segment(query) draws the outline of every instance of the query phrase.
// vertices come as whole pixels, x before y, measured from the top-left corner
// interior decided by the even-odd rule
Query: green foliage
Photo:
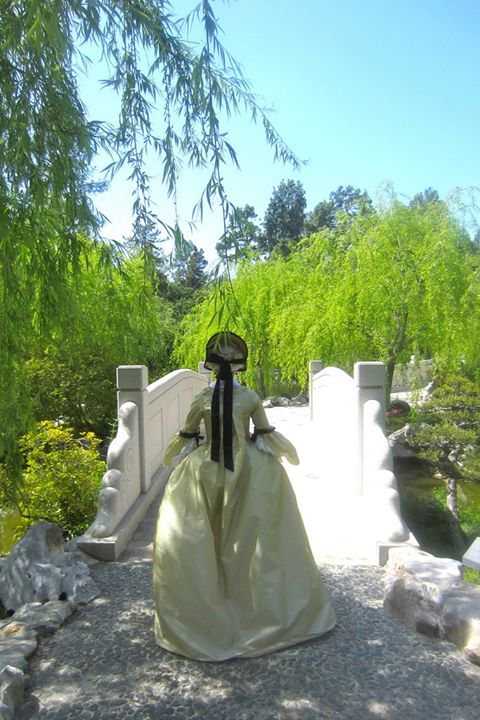
[[[186,316],[176,337],[175,354],[177,362],[196,369],[199,358],[203,359],[206,341],[215,332],[227,329],[240,334],[249,345],[249,354],[247,370],[242,376],[248,385],[255,388],[263,396],[272,388],[272,382],[280,379],[277,374],[277,355],[271,339],[270,328],[283,296],[283,280],[284,260],[280,256],[270,262],[240,263],[232,286],[227,279],[211,290],[208,296]]]
[[[480,386],[466,378],[458,375],[446,377],[433,392],[427,402],[418,409],[417,419],[412,425],[412,433],[409,442],[414,445],[419,456],[427,460],[445,477],[463,478],[480,482]]]
[[[17,448],[17,439],[28,430],[33,421],[60,419],[78,432],[91,431],[103,438],[109,435],[109,428],[116,411],[116,366],[123,364],[146,364],[155,377],[172,369],[171,352],[176,325],[171,303],[158,295],[145,272],[141,253],[127,257],[111,254],[108,265],[103,256],[103,248],[85,239],[85,254],[75,275],[64,290],[62,308],[46,327],[42,325],[31,327],[28,343],[20,354],[20,347],[12,358],[16,376],[14,400],[12,405],[12,392],[0,395],[1,434],[0,457],[8,464],[10,478],[19,477],[21,461]],[[5,448],[10,448],[10,454],[2,455]],[[4,370],[3,379],[9,376]]]
[[[269,254],[276,250],[286,257],[290,251],[290,245],[301,238],[304,231],[306,202],[305,191],[300,181],[291,180],[282,181],[278,187],[274,189],[265,214],[264,223],[264,233],[259,237],[258,247],[261,252]]]
[[[480,585],[480,571],[473,568],[464,567],[463,572],[463,579],[465,583]]]
[[[140,256],[125,260],[117,267],[107,268],[100,262],[97,250],[92,247],[89,258],[75,278],[68,302],[57,322],[54,333],[50,336],[40,335],[32,339],[29,355],[24,364],[25,396],[31,399],[33,415],[37,420],[61,418],[77,432],[91,430],[102,438],[108,435],[109,426],[116,410],[115,369],[120,364],[146,364],[155,376],[171,369],[171,350],[174,330],[173,313],[169,303],[156,295],[144,273]]]
[[[307,235],[327,228],[330,229],[340,228],[353,220],[359,213],[364,214],[373,212],[372,202],[368,194],[365,190],[363,192],[358,188],[348,185],[347,187],[339,186],[336,191],[331,192],[328,200],[322,201],[315,206],[312,212],[308,214],[305,225]]]
[[[428,187],[423,191],[416,194],[411,201],[410,204],[411,207],[425,207],[432,203],[440,202],[440,200],[438,192],[430,187]]]
[[[197,206],[200,214],[205,203],[219,202],[227,213],[228,205],[222,177],[223,164],[238,161],[221,119],[243,111],[261,123],[276,158],[299,165],[297,158],[281,140],[236,63],[220,42],[220,30],[210,1],[202,0],[184,19],[174,18],[174,9],[168,0],[124,2],[113,0],[6,0],[0,7],[1,42],[0,47],[0,327],[0,459],[12,459],[19,428],[27,427],[32,415],[25,399],[25,360],[29,355],[33,338],[57,336],[59,319],[68,325],[77,276],[90,256],[90,237],[97,237],[102,220],[95,211],[90,196],[99,183],[90,183],[90,162],[101,148],[112,157],[106,178],[124,167],[133,186],[134,243],[139,251],[146,287],[124,308],[123,321],[136,314],[135,307],[143,308],[155,270],[155,242],[166,231],[179,238],[179,227],[171,228],[152,211],[152,179],[146,168],[152,153],[167,195],[174,197],[182,166],[208,169],[208,179]],[[101,57],[108,73],[101,90],[119,110],[116,123],[104,118],[89,120],[79,92],[78,77]],[[97,256],[106,268],[111,261],[112,254],[104,241]],[[198,27],[202,39],[195,47],[187,39],[192,26]],[[121,338],[114,334],[111,339],[120,351]],[[106,346],[99,342],[99,355]],[[128,362],[128,352],[120,360]]]
[[[426,403],[419,407],[410,425],[409,443],[415,450],[418,456],[429,463],[432,472],[439,481],[444,479],[445,483],[435,488],[432,493],[435,502],[447,512],[448,510],[456,554],[460,556],[471,541],[480,534],[480,387],[465,377],[455,375],[447,377],[441,381]]]
[[[228,213],[226,231],[216,246],[217,253],[222,260],[236,263],[247,258],[255,252],[260,236],[260,229],[255,221],[257,217],[253,206],[246,205],[242,208],[235,208]]]
[[[80,535],[91,523],[95,516],[101,479],[105,466],[98,453],[99,440],[91,433],[83,434],[76,438],[71,428],[45,421],[37,424],[34,430],[24,436],[20,442],[20,448],[24,458],[23,483],[17,503],[23,518],[23,525],[18,530],[22,535],[28,526],[42,520],[55,523],[71,536]]]
[[[205,270],[207,263],[203,250],[199,249],[192,243],[188,243],[187,245],[178,249],[175,253],[172,263],[173,274],[174,280],[190,290],[197,290],[204,286],[207,280]]]
[[[21,517],[17,509],[18,508],[2,505],[0,501],[0,556],[8,555],[15,543],[16,533],[17,529],[21,523]],[[0,620],[1,618],[1,604],[0,606]],[[0,476],[1,474],[1,467],[0,469]]]
[[[187,316],[177,346],[177,360],[196,364],[209,333],[227,327],[243,335],[254,349],[246,379],[267,392],[274,373],[279,373],[280,380],[298,382],[306,388],[309,359],[318,359],[351,372],[355,362],[361,359],[380,360],[387,364],[389,384],[396,364],[409,361],[411,355],[433,358],[437,370],[464,368],[474,376],[480,367],[474,348],[480,330],[479,275],[471,263],[471,255],[461,228],[443,203],[431,203],[425,207],[407,207],[395,201],[378,213],[358,213],[351,222],[334,230],[326,229],[299,242],[287,257],[276,254],[267,260],[248,259],[239,264],[229,293],[228,282],[218,288]],[[263,382],[257,364],[263,369]]]
[[[459,515],[462,528],[470,543],[477,537],[480,536],[480,503],[472,504],[474,503],[466,504],[462,501],[459,508]]]

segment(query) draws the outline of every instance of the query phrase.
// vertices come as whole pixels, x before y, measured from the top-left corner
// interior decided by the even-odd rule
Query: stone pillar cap
[[[117,386],[118,390],[145,390],[148,384],[148,370],[146,366],[142,365],[123,365],[118,367],[117,368]]]

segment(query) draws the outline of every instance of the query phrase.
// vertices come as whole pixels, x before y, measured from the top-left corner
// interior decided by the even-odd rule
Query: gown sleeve
[[[300,464],[297,452],[292,443],[281,433],[276,431],[274,427],[270,425],[262,404],[260,398],[256,395],[256,401],[255,408],[251,415],[255,428],[252,440],[253,439],[257,448],[262,451],[271,453],[279,459],[285,457],[289,463],[296,465]]]
[[[202,399],[197,396],[193,401],[183,427],[175,434],[168,444],[164,454],[163,462],[163,466],[176,465],[185,457],[198,447],[200,436],[199,428],[202,417]]]

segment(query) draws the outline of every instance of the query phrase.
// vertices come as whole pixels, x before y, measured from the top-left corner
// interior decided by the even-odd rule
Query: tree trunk
[[[262,400],[263,399],[264,399],[266,395],[265,389],[264,374],[262,367],[259,365],[257,365],[257,371],[258,389],[258,393]]]
[[[385,387],[387,408],[391,398],[391,392],[395,367],[395,358],[388,358],[386,365],[386,370]]]
[[[449,521],[453,543],[456,550],[463,553],[466,548],[465,536],[461,527],[458,513],[457,496],[457,479],[449,477],[446,480],[447,495],[446,500],[449,513]]]

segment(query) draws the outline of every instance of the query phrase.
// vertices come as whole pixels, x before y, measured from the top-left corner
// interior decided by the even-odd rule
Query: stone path
[[[464,660],[455,646],[412,633],[384,612],[382,605],[382,569],[370,566],[325,566],[322,571],[332,593],[338,620],[337,628],[323,638],[256,659],[234,660],[221,663],[202,663],[171,655],[154,644],[150,551],[143,534],[152,531],[152,521],[148,518],[128,553],[119,563],[93,565],[93,574],[102,591],[102,596],[75,614],[56,634],[43,641],[31,663],[31,678],[20,720],[43,718],[51,720],[296,720],[477,720],[480,685],[480,669]]]
[[[383,570],[364,563],[352,544],[344,563],[338,553],[322,559],[322,574],[331,591],[338,620],[336,628],[325,637],[259,658],[213,663],[201,663],[170,654],[155,645],[153,634],[153,606],[151,586],[151,545],[157,510],[153,506],[119,562],[94,564],[91,571],[103,595],[80,610],[55,634],[43,640],[30,664],[30,679],[20,720],[210,720],[478,720],[480,669],[463,659],[456,646],[413,633],[383,611]],[[344,528],[342,533],[354,544],[356,536]]]

